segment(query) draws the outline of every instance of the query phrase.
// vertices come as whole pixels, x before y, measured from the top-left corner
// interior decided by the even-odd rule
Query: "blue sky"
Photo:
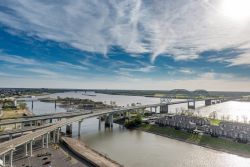
[[[250,15],[246,12],[241,15],[228,13],[227,0],[154,0],[127,0],[123,1],[113,0],[102,1],[98,0],[74,0],[70,1],[62,0],[58,1],[40,0],[9,0],[0,2],[0,87],[36,87],[69,88],[133,89],[167,89],[183,88],[191,90],[198,89],[235,91],[250,91]],[[238,11],[249,11],[240,5]],[[233,13],[238,8],[234,8]]]

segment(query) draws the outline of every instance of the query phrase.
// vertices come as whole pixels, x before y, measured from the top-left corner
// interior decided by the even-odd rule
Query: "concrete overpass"
[[[88,111],[79,111],[75,112],[68,112],[58,113],[50,114],[38,115],[23,117],[11,119],[4,119],[0,120],[0,126],[12,124],[32,122],[34,121],[45,120],[57,119],[64,118],[68,118],[72,117],[86,114],[90,114],[92,112]]]
[[[8,125],[12,124],[15,130],[0,133],[0,136],[9,134],[9,137],[12,138],[12,135],[16,133],[21,133],[32,130],[33,131],[37,128],[38,130],[39,128],[47,123],[52,123],[54,119],[55,120],[60,120],[64,118],[71,118],[76,116],[80,116],[85,114],[89,114],[93,112],[97,113],[101,111],[99,110],[92,110],[91,112],[86,110],[80,111],[75,112],[67,112],[59,113],[47,114],[39,115],[29,116],[13,119],[6,119],[0,120],[0,126]],[[169,105],[179,104],[183,103],[187,103],[188,107],[188,109],[195,109],[195,102],[200,101],[204,101],[202,100],[196,100],[191,99],[187,100],[179,101],[174,102],[162,103],[147,105],[134,106],[133,109],[149,108],[151,112],[156,112],[158,107],[160,107],[160,113],[168,113]],[[120,108],[125,111],[131,109],[129,108]],[[30,126],[32,128],[23,128],[26,126]],[[205,105],[207,106],[206,99],[205,101]],[[19,128],[16,128],[18,124]],[[109,109],[107,111],[111,110],[113,109]],[[211,102],[211,99],[208,100]],[[214,101],[218,102],[217,100]],[[212,105],[212,102],[211,104],[208,105]]]
[[[139,109],[151,108],[149,109],[160,107],[160,112],[168,112],[168,105],[178,104],[191,102],[186,100],[185,101],[181,101],[165,103],[152,104],[148,105],[142,105],[123,108],[111,109],[110,110],[93,113],[86,114],[82,113],[74,113],[63,115],[60,118],[68,117],[68,119],[60,120],[60,119],[55,123],[48,126],[45,125],[42,129],[36,129],[36,131],[30,133],[14,139],[4,142],[0,144],[0,154],[5,165],[5,158],[7,154],[9,158],[9,166],[13,167],[13,153],[18,146],[25,145],[25,155],[28,155],[28,144],[29,142],[29,156],[33,156],[32,155],[32,151],[33,141],[36,139],[42,138],[42,147],[48,147],[49,141],[51,135],[54,143],[59,142],[60,134],[61,127],[66,126],[66,132],[72,130],[72,123],[78,122],[78,135],[80,135],[81,124],[84,119],[106,115],[109,122],[111,128],[113,124],[113,114],[120,113],[135,111]],[[2,124],[22,123],[27,121],[31,121],[47,119],[51,119],[51,116],[42,116],[41,118],[37,117],[10,121],[10,122],[6,121]],[[100,124],[101,119],[99,119]],[[58,116],[55,117],[59,118]]]

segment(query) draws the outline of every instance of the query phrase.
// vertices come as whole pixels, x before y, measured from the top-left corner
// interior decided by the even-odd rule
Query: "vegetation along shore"
[[[250,145],[239,143],[237,143],[231,140],[221,138],[217,138],[206,135],[195,134],[186,132],[185,131],[177,130],[173,128],[169,127],[161,127],[157,125],[151,124],[143,124],[136,129],[140,130],[158,135],[170,138],[189,143],[201,146],[220,151],[226,152],[228,153],[237,155],[250,158]]]

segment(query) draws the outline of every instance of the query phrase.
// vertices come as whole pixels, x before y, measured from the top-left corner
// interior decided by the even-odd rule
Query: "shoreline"
[[[221,148],[217,148],[212,146],[210,146],[207,144],[202,144],[190,141],[187,141],[187,140],[175,137],[165,134],[160,133],[155,131],[150,130],[146,130],[146,129],[142,127],[139,127],[134,129],[139,130],[140,130],[145,132],[153,134],[171,139],[183,142],[190,144],[191,144],[202,147],[217,151],[221,152],[222,153],[226,153],[239,156],[246,158],[250,158],[250,154],[244,153],[239,152]],[[249,145],[245,145],[248,146],[250,147]],[[225,138],[224,140],[226,140]]]
[[[123,167],[123,166],[114,160],[106,156],[91,148],[86,145],[78,140],[72,138],[66,137],[62,137],[61,139],[62,143],[78,157],[88,162],[94,166],[99,167]]]

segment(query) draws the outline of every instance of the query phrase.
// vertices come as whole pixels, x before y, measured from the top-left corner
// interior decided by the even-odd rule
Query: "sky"
[[[229,91],[250,91],[250,2],[246,0],[120,0],[19,0],[0,0],[0,87],[66,88],[111,89],[143,89],[160,90],[183,89],[193,90],[198,89]]]

